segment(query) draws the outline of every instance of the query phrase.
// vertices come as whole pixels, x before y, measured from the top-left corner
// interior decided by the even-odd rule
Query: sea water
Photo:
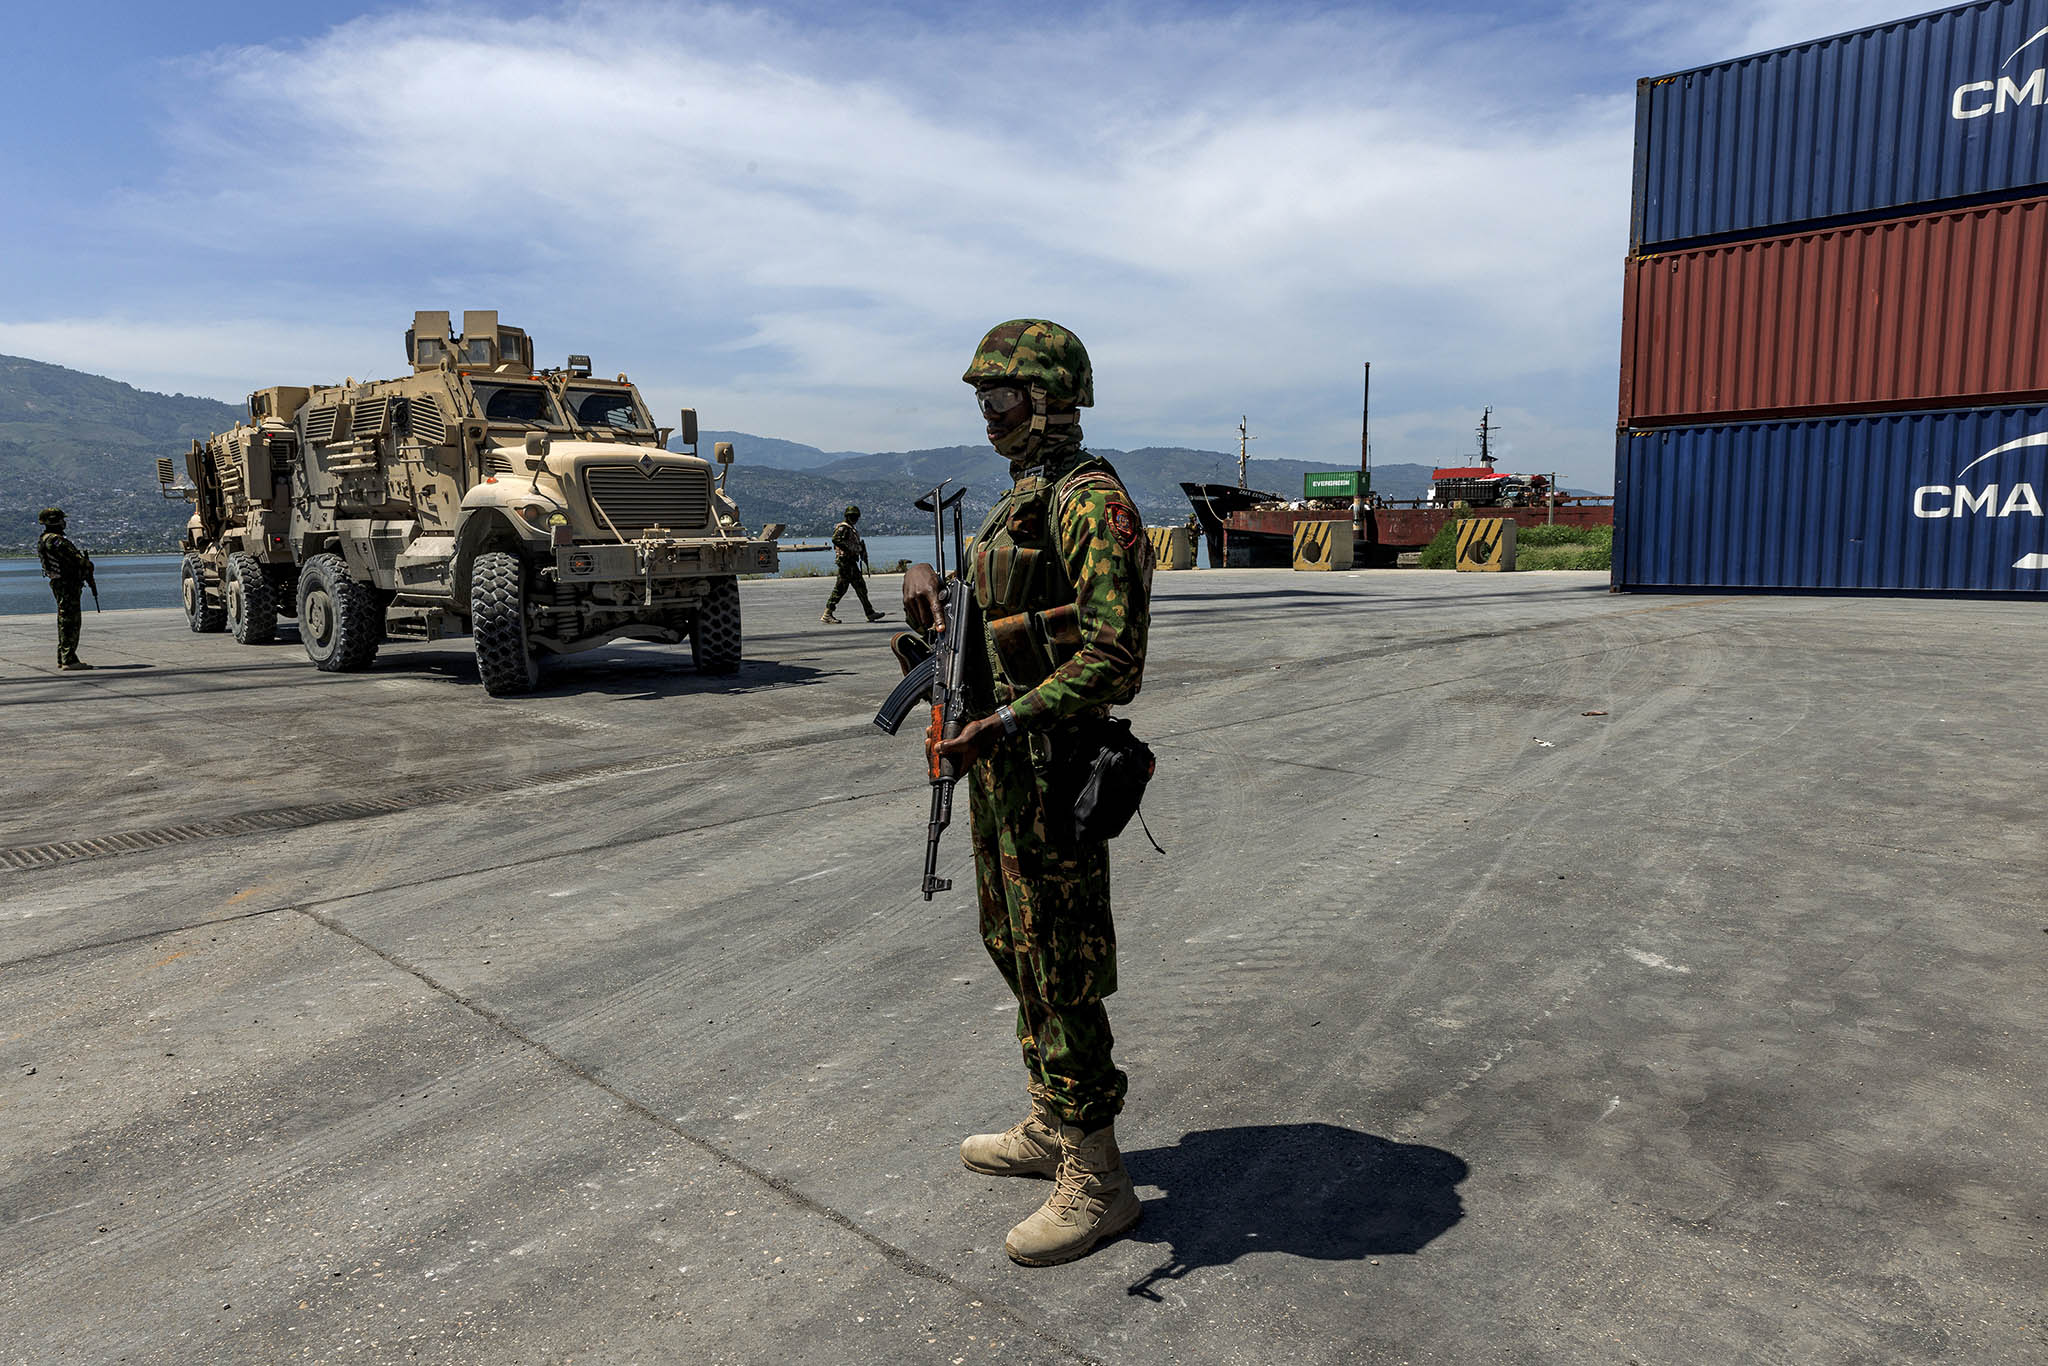
[[[94,561],[102,611],[144,608],[180,608],[180,555],[109,555]],[[0,615],[53,613],[54,599],[37,559],[0,559]],[[893,535],[867,538],[869,557],[878,570],[887,570],[900,559],[930,560],[933,546],[929,536]],[[833,555],[830,549],[783,553],[780,560],[783,572],[811,568],[829,580],[833,570]],[[893,610],[894,588],[875,591],[875,599],[881,610]],[[827,537],[789,537],[790,544],[823,544]],[[91,592],[82,595],[82,607],[88,616],[95,610]]]

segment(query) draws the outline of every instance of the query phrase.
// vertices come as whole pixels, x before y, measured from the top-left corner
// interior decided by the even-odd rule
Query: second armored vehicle
[[[741,662],[742,628],[737,576],[777,570],[776,528],[750,536],[708,461],[696,456],[696,413],[683,409],[678,430],[690,454],[666,449],[673,429],[658,427],[627,377],[599,380],[581,355],[559,369],[535,370],[531,339],[489,311],[471,311],[455,335],[447,312],[418,312],[406,337],[411,376],[367,383],[261,389],[249,397],[249,419],[190,447],[184,496],[194,502],[182,569],[184,607],[194,632],[231,631],[244,644],[270,640],[280,616],[295,617],[306,653],[324,671],[368,668],[388,628],[404,623],[430,639],[468,632],[486,691],[501,696],[533,687],[542,657],[588,650],[619,637],[689,644],[699,670],[731,673]],[[731,446],[719,442],[715,459],[730,465]],[[171,484],[170,460],[159,460],[159,477]]]

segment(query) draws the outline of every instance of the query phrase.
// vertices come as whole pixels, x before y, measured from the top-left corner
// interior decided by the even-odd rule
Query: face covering
[[[991,439],[991,444],[998,453],[1014,462],[1024,459],[1031,445],[1034,434],[1029,422],[1021,423],[1002,436]]]

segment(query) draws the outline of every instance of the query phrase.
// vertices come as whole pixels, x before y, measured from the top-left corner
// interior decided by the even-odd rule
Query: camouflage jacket
[[[1087,455],[1077,444],[1053,457],[1048,474],[1028,473],[998,501],[969,551],[969,571],[983,614],[984,645],[998,704],[1007,704],[1023,730],[1041,731],[1068,717],[1130,701],[1139,692],[1149,625],[1151,547],[1137,509],[1110,465]]]
[[[46,531],[40,536],[37,546],[39,559],[46,577],[57,583],[75,586],[89,581],[94,576],[91,558],[63,534],[55,531]]]
[[[831,538],[835,551],[835,560],[838,564],[858,566],[866,561],[867,556],[863,539],[850,522],[842,521],[836,525]]]

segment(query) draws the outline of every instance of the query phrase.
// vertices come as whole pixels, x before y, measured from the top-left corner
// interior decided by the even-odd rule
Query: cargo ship
[[[1304,497],[1292,500],[1260,490],[1220,484],[1182,483],[1207,543],[1211,566],[1235,568],[1288,567],[1293,563],[1293,532],[1300,521],[1353,520],[1354,566],[1393,567],[1402,555],[1426,547],[1446,523],[1465,510],[1482,509],[1524,525],[1612,526],[1613,504],[1610,496],[1561,494],[1548,476],[1498,472],[1490,444],[1495,431],[1488,408],[1480,422],[1478,463],[1434,468],[1429,493],[1419,500],[1385,500],[1367,491],[1361,499]]]

